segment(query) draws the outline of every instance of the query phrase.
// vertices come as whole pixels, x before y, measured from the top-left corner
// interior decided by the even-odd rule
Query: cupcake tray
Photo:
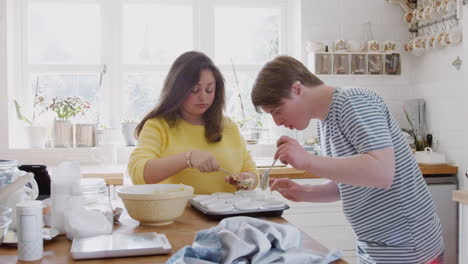
[[[252,203],[258,202],[262,205],[255,209],[239,209],[234,206],[229,210],[225,211],[212,211],[207,208],[207,206],[203,206],[200,202],[196,201],[197,200],[193,198],[188,201],[191,206],[210,218],[218,220],[228,217],[239,216],[264,217],[277,217],[282,215],[284,210],[291,208],[286,204],[273,199],[273,201],[278,203],[273,207],[270,206],[268,207],[263,204],[270,202],[268,200],[258,201],[253,200]],[[228,205],[225,206],[229,207]]]

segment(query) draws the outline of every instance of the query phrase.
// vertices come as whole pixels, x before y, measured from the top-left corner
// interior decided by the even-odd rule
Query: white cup
[[[383,45],[383,50],[388,52],[392,52],[398,50],[400,47],[400,43],[396,42],[398,41],[390,40],[386,40],[388,41],[384,41],[382,45]]]
[[[452,12],[456,10],[456,2],[451,0],[442,1],[440,7],[443,13],[447,14],[448,13]]]
[[[410,11],[405,14],[403,19],[405,23],[410,24],[412,24],[416,22],[416,17],[414,12],[412,11]]]
[[[335,51],[346,51],[346,42],[343,40],[335,40]]]
[[[325,49],[324,45],[320,42],[311,41],[307,41],[306,44],[306,51],[310,53],[311,52],[324,52],[325,50]]]
[[[371,40],[369,41],[368,42],[368,51],[373,52],[377,52],[381,50],[381,45],[380,41],[376,40]]]
[[[360,52],[365,50],[365,43],[362,41],[354,40],[350,40],[348,41],[347,42],[347,50],[351,52]]]
[[[451,31],[444,37],[450,42],[450,45],[456,45],[460,43],[461,43],[462,39],[462,31],[458,29],[455,29]]]

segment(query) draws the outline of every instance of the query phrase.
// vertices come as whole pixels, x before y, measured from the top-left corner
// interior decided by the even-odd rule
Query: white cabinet
[[[293,202],[281,197],[291,208],[288,210],[284,211],[283,217],[315,239],[325,246],[330,249],[338,249],[343,251],[344,255],[344,259],[350,263],[357,263],[356,252],[355,254],[356,239],[351,227],[343,214],[341,206],[341,202],[324,203]],[[307,184],[311,185],[324,183],[326,179],[298,179],[294,181],[300,184]]]

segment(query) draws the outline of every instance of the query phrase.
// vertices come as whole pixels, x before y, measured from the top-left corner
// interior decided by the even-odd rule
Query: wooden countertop
[[[186,245],[191,245],[197,232],[217,225],[218,221],[211,220],[196,210],[188,206],[182,217],[172,224],[164,226],[140,226],[138,222],[130,218],[127,214],[123,214],[120,220],[121,224],[115,225],[114,232],[129,233],[152,232],[164,233],[168,238],[173,248],[172,252],[168,255],[148,256],[120,258],[74,261],[71,257],[70,251],[71,243],[65,236],[60,236],[50,241],[46,241],[44,245],[44,259],[34,262],[23,262],[26,263],[38,263],[57,264],[68,263],[91,264],[101,264],[110,263],[114,264],[131,263],[163,263],[173,254]],[[0,263],[23,263],[17,260],[17,249],[14,247],[8,247],[0,245]],[[329,250],[307,234],[302,232],[303,247],[309,249],[325,253]],[[283,217],[269,217],[264,219],[279,223],[288,223]],[[341,264],[348,263],[343,260],[339,260],[332,263]]]
[[[112,165],[108,166],[82,166],[82,173],[83,177],[93,177],[104,178],[108,185],[122,185],[123,181],[124,173],[126,169],[126,165]],[[270,173],[270,178],[288,178],[292,179],[315,178],[322,178],[318,176],[301,170],[290,167],[274,167]],[[438,165],[432,166],[419,164],[419,166],[423,175],[436,175],[449,174],[453,175],[458,173],[458,167],[450,165]],[[258,169],[259,173],[262,173],[268,168],[262,167]]]
[[[452,200],[465,204],[468,204],[468,190],[454,190],[456,191],[452,191]]]

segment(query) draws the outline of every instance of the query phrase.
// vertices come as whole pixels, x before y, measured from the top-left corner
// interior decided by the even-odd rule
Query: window
[[[16,90],[15,98],[20,99],[26,111],[33,101],[36,87],[46,99],[70,95],[79,95],[90,103],[94,114],[89,117],[93,123],[98,119],[105,125],[115,127],[123,120],[138,120],[156,104],[162,84],[170,66],[177,56],[188,50],[201,50],[214,60],[226,78],[227,100],[227,114],[237,120],[260,121],[250,102],[250,92],[255,76],[265,62],[280,54],[288,53],[286,16],[289,0],[258,0],[244,1],[222,0],[112,0],[12,0],[15,12],[14,37],[16,46],[14,59],[18,70],[15,74],[15,86],[22,88]],[[240,103],[239,98],[243,99],[243,109]]]

